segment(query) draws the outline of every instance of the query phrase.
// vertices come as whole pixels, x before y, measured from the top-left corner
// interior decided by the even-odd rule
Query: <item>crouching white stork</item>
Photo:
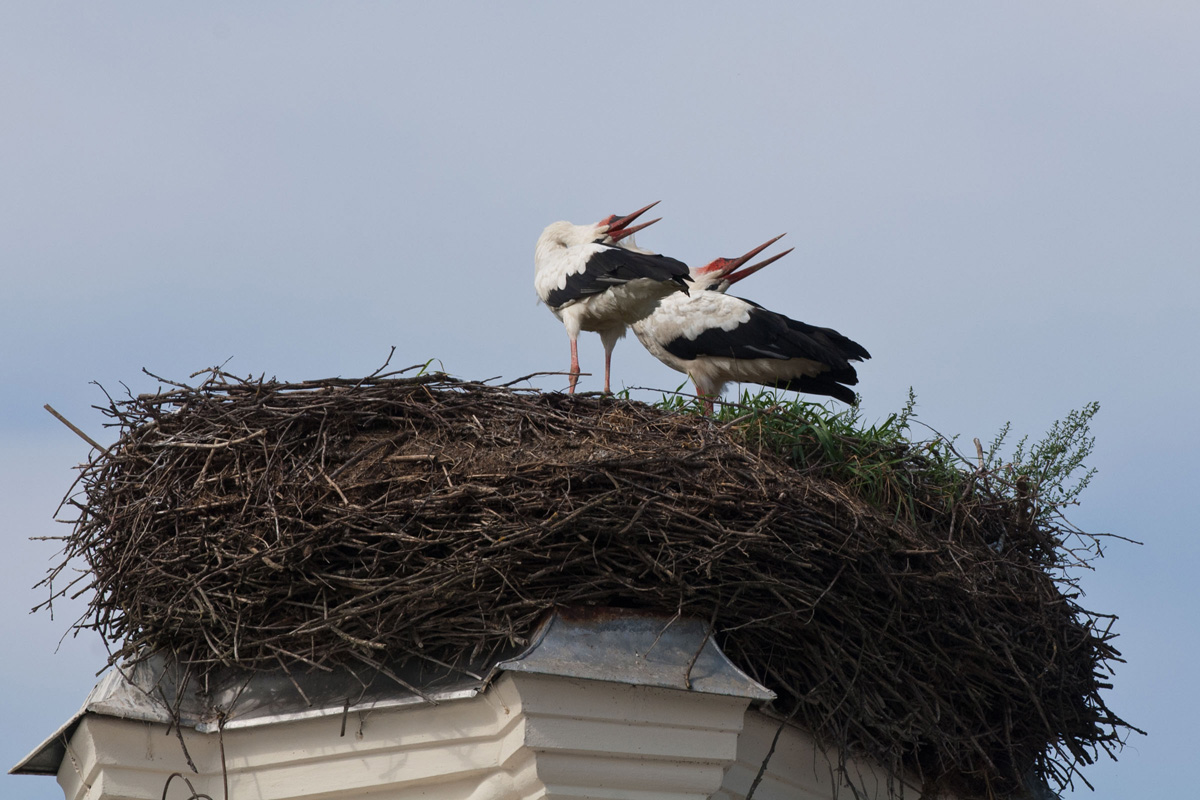
[[[624,238],[656,221],[634,226],[629,225],[657,203],[652,204],[622,217],[611,216],[595,224],[578,226],[568,222],[557,222],[548,226],[539,237],[535,251],[535,286],[538,296],[563,323],[570,340],[571,358],[569,392],[574,393],[580,372],[577,348],[578,334],[585,330],[599,333],[605,350],[605,393],[610,391],[611,355],[617,341],[624,336],[627,327],[649,315],[663,298],[678,292],[687,293],[690,279],[687,265],[669,257],[626,249],[617,244]]]
[[[727,381],[748,382],[830,397],[853,404],[855,393],[848,387],[857,384],[857,374],[850,362],[871,358],[865,348],[832,329],[813,326],[766,309],[750,301],[723,293],[729,286],[786,254],[785,252],[738,272],[734,271],[775,239],[737,259],[719,259],[693,272],[701,288],[686,296],[671,296],[661,301],[652,314],[632,325],[635,334],[649,352],[666,365],[690,377],[709,414]]]

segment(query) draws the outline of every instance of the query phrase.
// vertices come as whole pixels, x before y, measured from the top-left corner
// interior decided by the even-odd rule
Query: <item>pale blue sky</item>
[[[141,367],[175,378],[228,359],[231,371],[297,379],[370,373],[396,344],[398,365],[439,358],[449,372],[472,379],[566,368],[569,353],[562,326],[534,301],[532,244],[551,220],[592,221],[660,199],[664,221],[639,238],[643,244],[690,262],[737,254],[784,230],[796,252],[746,284],[744,293],[785,314],[846,332],[873,352],[859,385],[868,417],[886,417],[915,387],[921,419],[945,433],[988,439],[1006,420],[1036,436],[1073,408],[1098,399],[1096,479],[1074,517],[1080,526],[1143,539],[1145,547],[1116,544],[1085,582],[1085,607],[1116,614],[1125,657],[1109,704],[1151,735],[1085,773],[1101,798],[1186,796],[1195,790],[1190,764],[1200,703],[1189,676],[1197,659],[1196,414],[1200,287],[1200,5],[1181,2],[1088,2],[976,4],[657,4],[309,3],[103,4],[8,2],[0,10],[0,465],[6,553],[0,597],[5,642],[0,760],[8,768],[79,707],[105,657],[100,643],[84,636],[55,647],[73,615],[28,615],[54,547],[26,539],[64,532],[50,517],[88,448],[40,408],[47,401],[106,444],[95,380],[111,390],[154,388]],[[616,384],[673,388],[682,381],[627,340],[615,350]],[[42,800],[62,796],[52,779],[2,777],[1,795]],[[602,350],[595,336],[581,340],[585,390],[599,388]]]

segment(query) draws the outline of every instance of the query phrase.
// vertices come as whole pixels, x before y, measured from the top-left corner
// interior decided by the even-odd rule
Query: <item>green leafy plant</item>
[[[1000,463],[999,452],[1012,425],[1007,423],[991,444],[985,462],[991,469],[1001,469],[1014,485],[1025,479],[1032,490],[1035,516],[1040,519],[1059,512],[1067,506],[1077,504],[1077,499],[1090,483],[1096,472],[1095,468],[1087,468],[1084,463],[1094,450],[1095,439],[1090,434],[1090,423],[1099,410],[1099,403],[1094,401],[1081,408],[1070,412],[1065,419],[1055,421],[1043,439],[1031,444],[1027,435],[1020,438],[1008,463]],[[1072,478],[1082,470],[1080,478]]]

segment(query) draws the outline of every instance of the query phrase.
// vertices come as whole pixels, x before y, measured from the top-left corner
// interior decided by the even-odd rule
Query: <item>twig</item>
[[[501,388],[507,388],[519,383],[526,381],[534,377],[543,376],[569,376],[573,373],[558,371],[539,371],[525,375],[521,377],[502,384],[497,384]],[[590,376],[590,373],[577,373],[581,376]]]
[[[744,800],[752,800],[755,793],[764,776],[769,762],[776,748],[779,739],[785,727],[795,712],[787,718],[781,721],[773,737],[768,750],[745,796]]]
[[[47,403],[44,408],[67,427],[94,448],[104,455],[110,455],[110,451],[96,442],[80,429],[70,422],[52,407]]]

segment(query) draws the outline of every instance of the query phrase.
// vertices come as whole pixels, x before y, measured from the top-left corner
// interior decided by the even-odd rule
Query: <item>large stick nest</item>
[[[856,499],[843,485],[799,471],[770,453],[757,452],[707,419],[657,410],[636,402],[518,391],[433,376],[285,383],[236,379],[216,371],[201,385],[112,402],[105,411],[119,428],[119,441],[82,470],[77,519],[54,579],[79,555],[90,568],[91,605],[78,627],[98,630],[113,649],[113,662],[162,652],[200,671],[224,665],[263,670],[431,658],[450,663],[521,642],[553,605],[640,607],[711,620],[726,654],[778,694],[777,709],[833,745],[921,775],[928,784],[977,795],[1011,795],[1030,773],[1062,783],[1100,750],[1112,752],[1124,723],[1107,709],[1099,694],[1105,663],[1118,657],[1097,617],[1077,607],[1045,555],[1060,545],[1048,531],[1014,529],[1022,509],[980,494],[914,525]]]

